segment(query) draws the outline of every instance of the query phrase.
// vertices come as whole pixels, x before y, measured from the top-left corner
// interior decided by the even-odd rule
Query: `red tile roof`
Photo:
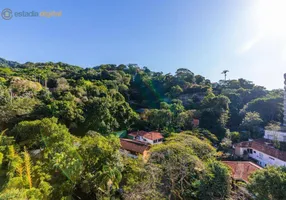
[[[142,136],[148,132],[144,131],[136,131],[138,132],[133,132],[128,134],[128,135],[136,137],[137,136]]]
[[[247,148],[251,148],[258,151],[262,152],[275,158],[277,158],[283,161],[286,161],[286,153],[285,151],[281,151],[273,147],[271,143],[267,140],[262,138],[263,139],[259,139],[251,141],[247,141],[235,144],[234,146],[237,147]]]
[[[135,137],[137,136],[141,136],[148,139],[153,140],[162,139],[164,138],[161,133],[157,132],[152,132],[138,131],[139,132],[134,132],[127,134]]]
[[[163,139],[164,137],[160,134],[162,133],[156,132],[149,132],[145,134],[144,134],[143,138],[144,137],[151,140]]]
[[[134,140],[126,139],[120,139],[121,147],[121,148],[126,150],[129,151],[135,152],[137,153],[141,153],[141,154],[145,151],[150,149],[150,145],[149,147],[148,143],[138,141]]]
[[[230,167],[232,172],[232,178],[236,180],[242,180],[246,182],[248,182],[248,180],[249,176],[257,170],[263,169],[261,167],[251,162],[243,161],[223,161],[223,163],[224,163]]]
[[[195,126],[199,126],[199,119],[193,119],[193,125]]]

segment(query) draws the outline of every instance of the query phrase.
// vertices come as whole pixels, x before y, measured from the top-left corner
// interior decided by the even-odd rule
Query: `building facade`
[[[286,126],[286,72],[284,75],[284,115],[283,122],[283,126]]]
[[[148,153],[150,149],[150,145],[147,143],[139,141],[134,140],[126,139],[121,138],[120,140],[121,148],[121,152],[124,153],[122,154],[127,153],[127,155],[133,158],[137,158],[140,153],[145,160],[148,156]]]
[[[272,166],[286,166],[286,152],[284,151],[280,151],[280,150],[273,147],[272,143],[265,139],[256,139],[258,140],[248,141],[242,142],[234,145],[235,151],[235,155],[239,156],[240,157],[244,157],[246,156],[255,160],[256,160],[257,164],[263,167]]]
[[[286,132],[282,129],[280,130],[265,130],[264,138],[270,140],[277,140],[281,142],[286,142]]]
[[[146,142],[152,145],[157,144],[158,144],[162,143],[164,138],[161,133],[157,132],[153,132],[137,131],[138,132],[133,132],[128,134],[128,137],[134,140],[143,141],[141,142]]]

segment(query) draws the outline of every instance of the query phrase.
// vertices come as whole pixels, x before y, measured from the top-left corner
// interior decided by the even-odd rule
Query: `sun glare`
[[[261,34],[266,35],[273,36],[286,37],[286,0],[261,0],[257,2],[256,9],[254,10],[255,20],[257,24],[259,30]]]

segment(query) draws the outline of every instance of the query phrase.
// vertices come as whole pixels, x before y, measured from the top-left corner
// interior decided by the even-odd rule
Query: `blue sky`
[[[286,18],[285,10],[286,4],[277,0],[276,6],[268,5],[270,1],[258,0],[243,0],[237,1],[231,0],[119,0],[84,1],[46,0],[38,1],[34,0],[1,0],[0,9],[9,8],[14,12],[49,11],[62,11],[62,16],[53,18],[33,17],[14,17],[10,20],[0,19],[0,57],[10,60],[14,60],[22,63],[27,61],[38,62],[52,61],[56,62],[60,61],[84,67],[91,67],[101,64],[121,64],[136,63],[142,66],[146,66],[152,70],[174,73],[177,68],[188,68],[196,74],[200,74],[215,82],[223,78],[221,71],[225,69],[230,70],[228,78],[245,78],[253,81],[270,89],[283,87],[283,74],[286,70],[286,24],[281,20]]]

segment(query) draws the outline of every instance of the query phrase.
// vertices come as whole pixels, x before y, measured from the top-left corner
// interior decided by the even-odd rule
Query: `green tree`
[[[162,130],[167,127],[169,127],[172,121],[172,117],[173,115],[171,111],[169,110],[163,109],[157,110],[159,109],[152,109],[150,110],[146,110],[144,114],[144,117],[150,125],[151,128],[157,130]]]
[[[60,91],[64,91],[69,90],[70,87],[68,81],[64,78],[60,78],[58,79],[57,80],[57,90]]]
[[[98,97],[91,98],[86,104],[85,109],[87,115],[86,119],[84,123],[85,130],[92,130],[97,131],[104,134],[108,134],[116,130],[125,130],[132,126],[135,121],[136,121],[138,117],[136,113],[131,109],[128,103],[124,102],[121,94],[116,93],[120,99],[113,98],[109,96],[100,98]]]
[[[228,119],[229,103],[230,103],[229,99],[225,96],[222,95],[213,97],[213,94],[209,94],[209,95],[205,97],[202,103],[202,107],[200,121],[200,127],[203,128],[210,130],[213,133],[220,139],[224,138],[224,137],[226,133],[226,126]]]
[[[229,137],[231,139],[232,143],[236,143],[240,141],[240,133],[235,131],[234,132],[230,132]]]
[[[0,106],[5,106],[3,105],[7,104],[11,102],[11,95],[7,87],[3,85],[0,84]]]
[[[10,68],[6,67],[4,67],[0,65],[0,75],[6,77],[7,77],[12,74],[13,74],[13,72]]]
[[[205,77],[204,77],[200,75],[196,75],[195,78],[195,80],[196,84],[200,85],[204,85],[205,83]]]
[[[57,118],[45,118],[41,120],[40,127],[40,132],[42,139],[43,137],[44,145],[43,152],[42,152],[44,160],[43,161],[45,165],[43,166],[45,169],[44,173],[47,173],[53,175],[52,183],[53,189],[51,196],[54,199],[59,199],[65,196],[70,196],[75,187],[78,180],[80,180],[81,174],[83,169],[82,160],[77,151],[77,148],[79,141],[72,137],[69,132],[65,125],[59,124]],[[42,174],[39,170],[40,174]]]
[[[71,128],[77,128],[78,125],[84,121],[82,106],[76,103],[75,99],[71,99],[73,100],[58,100],[54,101],[49,105],[48,106],[49,112],[50,112],[52,116],[57,118],[68,127]]]
[[[41,122],[40,120],[36,120],[34,121],[23,121],[16,125],[12,130],[10,134],[14,136],[18,143],[19,142],[24,143],[28,148],[35,147],[39,147],[39,146],[41,142],[40,127]]]
[[[176,72],[176,76],[178,79],[179,80],[183,80],[187,82],[194,83],[195,79],[194,73],[192,72],[188,69],[183,68],[179,68]]]
[[[228,74],[229,70],[223,70],[221,74],[225,74],[224,75],[226,81],[227,72]]]
[[[5,155],[5,159],[7,163],[7,172],[6,183],[0,195],[0,199],[41,199],[45,200],[50,199],[49,196],[51,192],[51,188],[50,184],[39,179],[35,179],[33,169],[33,164],[29,153],[25,147],[23,152],[19,153],[16,151],[13,145],[7,146],[8,150]],[[36,183],[40,180],[40,184]]]
[[[262,200],[276,200],[285,199],[286,193],[285,189],[286,185],[286,171],[284,167],[268,167],[265,169],[256,171],[256,172],[251,175],[249,179],[249,183],[247,187],[249,191],[255,195],[257,199]]]
[[[265,130],[268,130],[273,132],[274,133],[273,136],[274,136],[273,141],[274,146],[279,149],[280,147],[280,142],[278,138],[279,133],[277,132],[282,129],[281,128],[281,127],[279,122],[276,122],[272,121],[272,122],[268,124],[265,128]]]
[[[178,85],[174,86],[173,86],[170,91],[170,96],[173,98],[178,96],[183,92],[182,88]]]
[[[17,77],[13,77],[11,81],[10,82],[10,87],[14,93],[18,94],[19,95],[27,94],[29,92],[35,93],[40,91],[42,88],[41,84],[40,84],[36,82],[31,81]]]
[[[3,131],[9,124],[14,124],[21,120],[22,119],[24,119],[30,115],[38,104],[39,104],[39,101],[36,99],[34,98],[25,97],[21,98],[14,98],[12,102],[13,103],[8,103],[2,106],[0,106],[0,123],[2,126]]]
[[[152,200],[152,199],[156,200],[160,200],[164,199],[158,188],[160,186],[160,182],[162,174],[162,170],[157,166],[152,163],[145,163],[141,156],[137,159],[134,159],[127,156],[123,156],[124,165],[124,169],[122,173],[122,179],[121,184],[124,191],[123,198],[127,200],[134,200],[147,199]]]
[[[231,180],[230,171],[227,166],[220,162],[215,160],[211,160],[207,162],[207,172],[204,177],[204,178],[200,187],[199,198],[200,199],[204,200],[215,199],[225,199],[230,195],[231,187]]]
[[[110,198],[115,192],[119,187],[120,182],[122,177],[121,173],[123,168],[122,160],[119,151],[120,144],[119,139],[114,136],[105,137],[97,133],[89,132],[88,136],[83,137],[79,149],[79,153],[83,160],[83,171],[79,185],[86,194],[90,197],[94,196],[98,199]]]
[[[177,198],[186,199],[197,198],[197,193],[199,189],[199,182],[202,177],[202,174],[205,169],[203,163],[197,156],[193,154],[192,149],[188,148],[184,148],[184,146],[177,143],[170,142],[163,145],[158,145],[152,149],[152,153],[150,159],[151,162],[161,165],[164,174],[163,179],[164,184],[164,188],[162,188],[164,195],[171,199],[179,199]]]
[[[148,162],[156,165],[160,167],[162,171],[161,183],[164,183],[162,187],[157,186],[159,190],[166,196],[171,199],[196,199],[199,197],[203,187],[212,187],[213,182],[210,181],[203,186],[201,182],[205,179],[210,179],[213,175],[217,182],[217,183],[221,183],[221,187],[223,190],[219,192],[214,192],[216,196],[222,195],[227,196],[228,190],[224,188],[228,183],[227,181],[229,177],[223,177],[227,173],[221,173],[219,167],[209,167],[206,164],[210,158],[212,158],[215,154],[215,150],[206,139],[202,140],[190,134],[181,133],[179,134],[174,134],[167,138],[167,141],[162,144],[152,147],[150,158]],[[209,169],[210,173],[208,175],[208,167]],[[215,170],[210,170],[215,168]]]
[[[247,112],[240,126],[240,129],[244,131],[249,131],[250,133],[250,137],[253,138],[258,138],[262,136],[263,134],[263,132],[261,126],[263,122],[261,118],[260,117],[259,113],[255,112]]]
[[[176,123],[178,127],[184,130],[192,130],[193,128],[194,111],[190,110],[189,110],[179,113],[176,119]]]
[[[243,110],[243,112],[256,112],[260,115],[264,125],[265,125],[271,121],[278,121],[282,122],[283,114],[283,96],[273,96],[275,97],[270,97],[258,98],[253,100],[247,104]]]

